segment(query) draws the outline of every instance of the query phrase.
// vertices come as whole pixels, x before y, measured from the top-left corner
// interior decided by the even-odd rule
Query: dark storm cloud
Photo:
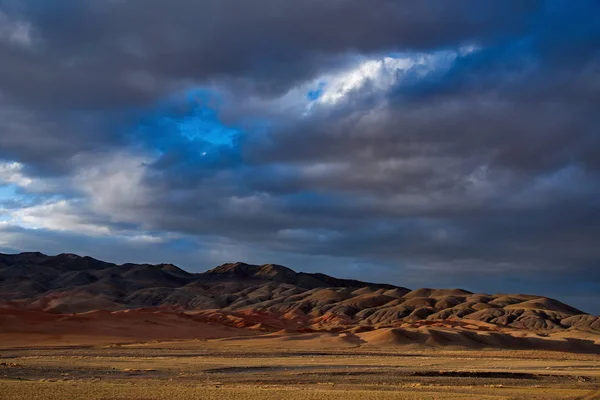
[[[534,291],[591,296],[600,283],[598,264],[600,244],[600,131],[600,23],[597,18],[600,7],[595,1],[305,1],[98,1],[1,2],[0,31],[0,158],[22,162],[28,175],[74,177],[82,192],[78,193],[79,223],[204,237],[208,235],[294,261],[294,255],[354,260],[377,266],[373,273],[390,276],[399,284],[462,286],[467,279],[475,290]],[[416,65],[392,77],[393,83],[383,89],[371,81],[353,89],[334,105],[316,106],[304,115],[273,111],[283,94],[323,76],[353,68],[364,59],[397,53],[416,58],[442,50],[450,51],[455,58],[443,65]],[[162,118],[194,115],[189,105],[157,106],[166,96],[199,86],[223,91],[222,111],[234,132],[229,145],[180,135],[178,124],[165,124]],[[17,26],[14,21],[31,24],[30,42],[2,33]],[[116,163],[110,154],[130,152],[141,161]],[[227,250],[209,259],[228,261]],[[537,279],[530,290],[521,289],[525,281]],[[367,273],[357,268],[352,277],[364,278]],[[219,114],[206,118],[219,125]],[[560,281],[574,289],[558,289]],[[104,162],[115,170],[96,167]]]
[[[29,173],[35,175],[64,175],[78,166],[73,163],[73,158],[79,154],[91,151],[97,151],[118,146],[126,143],[126,137],[122,135],[122,131],[119,124],[128,118],[116,112],[107,113],[103,112],[79,112],[66,109],[57,110],[37,109],[11,105],[9,97],[2,98],[0,85],[0,159],[12,160],[24,163]]]
[[[167,3],[158,0],[110,1],[105,2],[62,0],[50,2],[14,2],[5,0],[0,4],[10,16],[32,23],[32,49],[2,44],[3,65],[0,71],[0,83],[5,91],[28,104],[37,103],[83,107],[111,107],[151,100],[167,86],[184,80],[199,81],[233,78],[260,90],[281,91],[295,82],[312,76],[353,53],[369,54],[393,51],[422,50],[472,42],[482,44],[524,32],[531,23],[540,1],[493,1],[485,4],[472,0],[461,0],[450,3],[435,1],[360,1],[346,0],[326,2],[319,1],[263,0],[256,2],[237,0],[174,1]]]
[[[572,58],[554,62],[561,49],[547,45],[557,36],[543,24],[528,36],[527,43],[506,43],[458,58],[448,73],[418,82],[400,83],[390,103],[358,106],[354,103],[341,113],[325,114],[314,120],[305,120],[288,130],[274,132],[272,141],[261,141],[247,153],[255,163],[323,163],[320,173],[295,179],[298,187],[326,192],[346,192],[348,202],[362,205],[358,216],[348,213],[345,218],[371,218],[370,222],[332,243],[330,250],[425,264],[434,259],[450,264],[449,273],[456,274],[465,269],[458,260],[476,259],[486,264],[486,271],[493,263],[518,265],[521,274],[545,274],[559,280],[578,280],[582,276],[597,282],[599,222],[598,196],[600,192],[598,164],[600,149],[599,117],[597,113],[600,47],[595,46],[599,24],[585,16],[595,9],[583,7],[570,15],[576,26],[560,32],[565,54]],[[566,38],[580,38],[582,31],[587,33],[585,44],[569,42]],[[379,230],[373,222],[384,218],[390,229]],[[335,211],[327,210],[323,215],[336,215]],[[435,222],[422,224],[420,218]],[[288,180],[288,191],[294,187]]]
[[[537,10],[538,1],[493,2],[483,7],[480,2],[463,0],[450,4],[434,1],[413,2],[319,1],[199,1],[178,0],[167,4],[161,1],[110,1],[104,2],[63,0],[48,2],[2,0],[0,4],[2,19],[7,31],[21,25],[29,26],[26,41],[0,40],[0,98],[10,105],[7,111],[26,115],[15,115],[16,121],[6,118],[1,130],[4,147],[26,161],[36,158],[51,169],[64,167],[54,165],[83,149],[103,148],[123,143],[114,125],[103,126],[96,115],[117,109],[130,124],[137,117],[136,110],[149,106],[170,91],[184,88],[191,83],[204,84],[217,81],[248,94],[281,92],[295,83],[349,62],[357,52],[363,54],[437,48],[465,43],[485,43],[525,32]],[[35,148],[31,151],[19,141],[35,135],[49,149],[44,153]],[[51,133],[22,132],[23,123],[32,131],[40,130]],[[107,115],[105,119],[114,119],[115,115]]]

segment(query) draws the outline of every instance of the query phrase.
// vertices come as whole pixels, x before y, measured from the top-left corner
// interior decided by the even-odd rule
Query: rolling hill
[[[50,256],[39,253],[0,254],[0,332],[25,332],[51,330],[78,331],[73,321],[84,320],[113,319],[123,324],[141,313],[158,324],[165,318],[186,331],[193,338],[195,331],[190,323],[210,324],[234,330],[238,334],[308,333],[313,332],[350,335],[358,343],[403,343],[410,342],[439,345],[464,345],[468,343],[486,346],[512,346],[521,339],[534,335],[540,340],[549,335],[570,346],[580,344],[583,337],[595,346],[600,345],[600,317],[592,316],[551,298],[522,294],[494,294],[474,293],[460,289],[441,289],[423,288],[412,290],[403,287],[335,278],[324,274],[302,273],[277,264],[253,265],[239,262],[222,265],[202,273],[189,273],[171,264],[115,264],[72,254]],[[169,331],[165,330],[160,336],[169,338]],[[221,328],[217,337],[226,337]]]

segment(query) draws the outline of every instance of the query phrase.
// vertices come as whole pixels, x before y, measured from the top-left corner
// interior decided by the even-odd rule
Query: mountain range
[[[316,332],[359,334],[363,332],[384,331],[397,338],[399,332],[409,340],[430,340],[432,334],[437,335],[436,343],[444,343],[440,336],[458,333],[469,339],[469,326],[479,337],[472,340],[483,345],[498,345],[498,338],[490,339],[496,333],[515,338],[534,334],[541,338],[553,335],[570,344],[583,340],[595,346],[600,345],[600,317],[589,315],[571,306],[547,297],[523,294],[496,294],[474,293],[461,289],[443,289],[421,288],[413,290],[398,286],[335,278],[324,274],[298,272],[277,264],[253,265],[240,262],[224,264],[202,273],[189,273],[172,264],[115,264],[72,254],[47,255],[39,253],[0,254],[0,315],[3,329],[18,332],[14,320],[43,315],[51,322],[66,314],[74,317],[90,315],[131,315],[136,312],[176,315],[233,328],[267,334],[271,332],[284,331],[289,333]],[[427,328],[426,339],[406,332],[421,332]]]

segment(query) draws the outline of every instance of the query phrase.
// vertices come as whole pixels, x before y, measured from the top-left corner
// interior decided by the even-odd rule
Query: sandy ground
[[[0,350],[0,399],[307,399],[600,399],[600,355],[548,351],[517,351],[491,350],[485,351],[398,347],[393,352],[389,349],[371,350],[327,344],[318,348],[298,348],[292,345],[273,347],[264,342],[265,346],[243,345],[244,340],[197,340],[157,341],[135,344],[45,348],[26,347]]]
[[[402,322],[392,326],[372,326],[325,324],[317,331],[306,328],[303,334],[295,322],[282,319],[275,320],[271,317],[250,311],[233,315],[217,311],[193,312],[162,311],[154,309],[144,309],[115,311],[95,311],[76,314],[57,314],[34,310],[0,308],[0,348],[73,346],[78,345],[84,346],[117,343],[123,344],[156,340],[197,339],[221,339],[224,345],[248,348],[294,348],[298,349],[335,348],[393,348],[409,346],[468,348],[478,350],[490,347],[516,350],[538,349],[600,354],[600,334],[574,329],[544,332],[502,327],[477,321],[464,320],[446,320]]]
[[[230,326],[198,315],[144,311],[112,313],[101,311],[72,315],[51,314],[34,311],[0,314],[0,399],[96,399],[100,400],[133,399],[506,399],[600,399],[600,354],[595,343],[597,337],[585,332],[570,332],[568,337],[514,331],[496,337],[495,347],[474,347],[473,335],[496,334],[495,327],[473,323],[451,326],[446,322],[419,324],[394,328],[324,332],[265,331],[252,325],[239,328],[235,318]],[[541,342],[547,350],[535,349]],[[559,351],[564,347],[575,351]]]

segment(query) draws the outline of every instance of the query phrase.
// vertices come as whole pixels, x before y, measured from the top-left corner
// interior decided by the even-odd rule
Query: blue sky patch
[[[315,101],[319,99],[322,95],[327,85],[327,83],[323,81],[319,82],[316,88],[309,91],[306,96],[308,100]]]

